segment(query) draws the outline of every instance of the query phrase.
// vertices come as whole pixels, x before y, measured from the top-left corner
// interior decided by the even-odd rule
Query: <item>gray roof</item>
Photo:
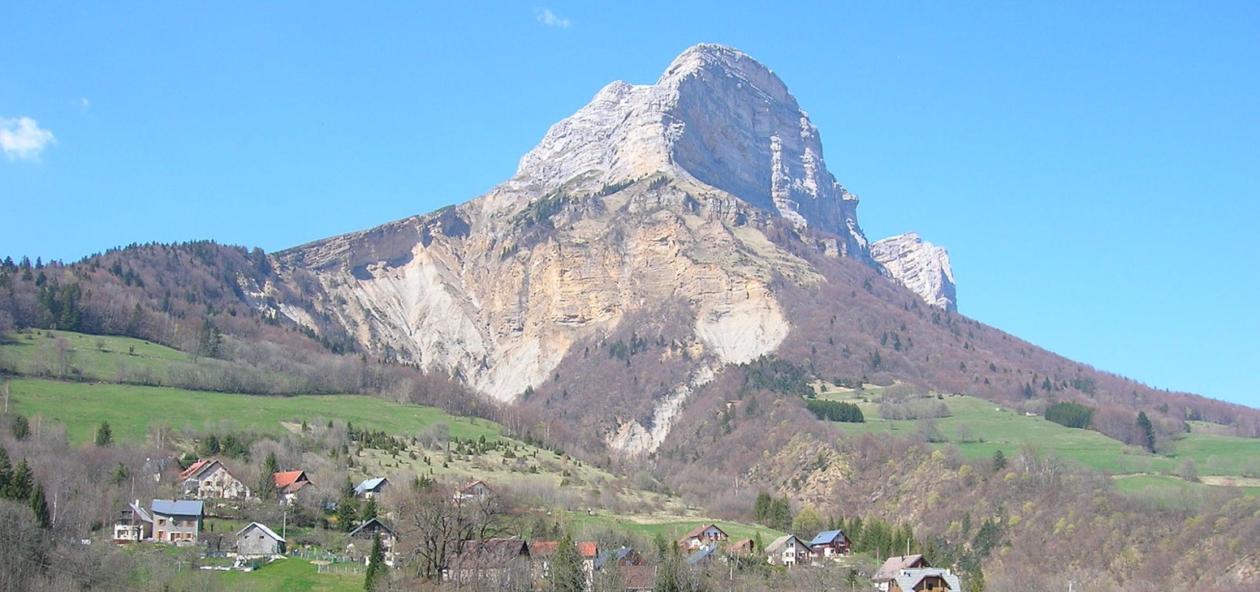
[[[898,572],[893,578],[901,590],[914,590],[917,584],[927,577],[937,576],[943,578],[949,590],[960,591],[961,589],[959,578],[948,569],[936,568],[918,568],[914,569],[905,569]]]
[[[156,499],[152,501],[151,507],[154,514],[194,516],[199,516],[203,515],[203,502],[191,500],[166,500]]]
[[[710,558],[718,548],[716,544],[712,544],[703,548],[686,559],[685,563],[689,565],[694,565],[703,560]]]
[[[266,526],[257,522],[253,522],[236,533],[238,537],[252,528],[256,527],[262,531],[268,536],[273,539],[280,542],[286,542],[284,538],[283,538]]]
[[[383,484],[387,482],[386,478],[382,477],[377,478],[372,478],[362,481],[354,490],[354,495],[360,495],[366,491],[377,491]]]
[[[789,534],[780,537],[771,542],[765,549],[766,553],[770,554],[781,553],[791,539],[796,539],[798,551],[802,549],[808,552],[808,546],[801,538]]]
[[[144,522],[152,523],[153,519],[145,509],[141,507],[138,501],[128,504],[130,509],[134,512],[136,518]]]
[[[377,524],[392,536],[395,532],[390,527],[376,517],[373,517],[356,528],[349,532],[347,536],[353,537],[371,524]]]

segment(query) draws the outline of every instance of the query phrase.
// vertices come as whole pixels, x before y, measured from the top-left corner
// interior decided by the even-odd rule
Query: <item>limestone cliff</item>
[[[874,259],[885,267],[894,279],[920,296],[928,304],[952,311],[957,310],[955,282],[948,255],[945,249],[924,241],[917,233],[911,232],[878,241],[871,245],[871,253]]]

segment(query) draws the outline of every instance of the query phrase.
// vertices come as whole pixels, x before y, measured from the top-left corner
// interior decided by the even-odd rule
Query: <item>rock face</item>
[[[917,233],[911,232],[878,241],[872,244],[870,251],[874,259],[885,267],[894,279],[921,297],[928,304],[952,311],[957,311],[955,283],[948,255],[945,249],[924,241]]]
[[[316,280],[326,296],[313,314],[335,319],[372,353],[454,375],[499,400],[510,401],[547,379],[576,342],[611,334],[629,313],[660,302],[678,303],[693,314],[689,342],[690,379],[660,398],[650,420],[625,422],[606,438],[613,448],[630,451],[653,450],[662,442],[679,407],[694,388],[710,380],[724,364],[746,362],[774,351],[792,329],[772,288],[776,281],[804,285],[825,280],[809,263],[772,242],[766,232],[785,221],[798,232],[817,232],[829,255],[850,257],[881,270],[856,220],[857,198],[839,185],[824,164],[819,134],[777,75],[742,52],[717,45],[698,45],[681,54],[654,85],[609,84],[576,114],[554,125],[536,148],[524,156],[514,177],[483,196],[461,205],[277,253],[277,263],[298,281]],[[303,315],[285,313],[300,324]]]

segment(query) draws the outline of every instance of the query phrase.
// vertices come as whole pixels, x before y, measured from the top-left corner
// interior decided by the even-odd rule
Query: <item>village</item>
[[[434,533],[417,533],[415,523],[402,526],[395,512],[383,512],[377,504],[388,489],[399,487],[433,487],[433,483],[392,484],[387,477],[371,477],[357,483],[340,504],[360,503],[360,512],[351,515],[330,502],[324,509],[338,519],[354,521],[337,526],[346,533],[344,549],[324,549],[325,564],[348,563],[348,569],[370,571],[374,562],[388,569],[404,569],[418,556],[424,556],[438,543],[450,543],[445,555],[424,557],[435,569],[433,574],[442,582],[472,589],[530,589],[529,583],[546,580],[567,541],[580,560],[582,590],[624,590],[628,592],[651,592],[659,587],[662,568],[763,564],[781,569],[824,568],[842,563],[852,552],[850,539],[839,528],[818,532],[808,539],[788,533],[766,544],[754,539],[733,540],[718,524],[699,524],[684,536],[668,544],[668,552],[659,555],[677,564],[668,567],[650,562],[647,554],[631,547],[603,548],[594,540],[531,540],[493,536],[465,538],[471,532],[489,532],[481,518],[494,516],[498,495],[493,487],[480,479],[457,487],[438,501],[455,515],[470,517],[469,529],[442,533],[455,536],[448,541],[433,541]],[[229,561],[200,568],[251,571],[271,562],[308,551],[291,548],[285,534],[288,524],[268,524],[253,520],[231,533],[217,535],[217,544],[204,539],[206,520],[224,507],[239,509],[266,503],[218,458],[198,460],[177,473],[178,499],[152,499],[147,505],[136,499],[118,511],[111,530],[114,544],[147,543],[205,549],[205,556]],[[962,591],[959,576],[948,569],[933,567],[921,553],[888,557],[861,587],[885,592]],[[274,471],[270,496],[282,508],[294,506],[313,487],[304,470]],[[431,539],[424,542],[407,540],[411,536]],[[848,585],[858,587],[851,571]]]

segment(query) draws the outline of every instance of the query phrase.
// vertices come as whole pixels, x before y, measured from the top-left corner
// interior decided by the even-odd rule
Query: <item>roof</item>
[[[347,536],[353,537],[358,533],[370,525],[374,523],[378,525],[383,529],[393,535],[394,531],[387,525],[378,518],[375,517],[368,520],[353,530],[349,532]]]
[[[765,551],[772,554],[781,552],[788,542],[793,539],[797,541],[799,549],[807,549],[807,546],[804,541],[794,535],[789,534],[777,538],[766,547]]]
[[[493,489],[487,485],[484,481],[478,480],[468,484],[464,486],[459,489],[460,492],[464,492],[469,490],[473,488],[479,484],[488,491],[493,491]]]
[[[374,492],[380,489],[383,485],[387,483],[387,479],[383,477],[377,477],[364,480],[354,489],[354,495],[360,495],[367,491],[372,491]]]
[[[310,481],[297,481],[299,482],[292,483],[278,490],[283,493],[290,494],[296,493],[305,487],[312,484]]]
[[[555,541],[536,541],[529,544],[529,556],[536,558],[545,558],[550,557],[555,554],[559,546],[559,542]],[[596,558],[598,547],[596,542],[586,541],[575,542],[575,545],[580,555],[585,559]]]
[[[206,460],[199,460],[195,462],[182,472],[179,477],[182,480],[190,478],[197,474],[199,474],[201,470],[208,467],[211,463],[215,462],[215,459],[210,459]]]
[[[546,558],[554,555],[560,543],[556,541],[536,541],[529,544],[529,552],[531,557],[538,558]]]
[[[651,590],[655,585],[656,571],[656,567],[647,565],[642,565],[638,566],[626,566],[622,568],[623,580],[623,584],[626,589],[633,590]]]
[[[145,509],[140,505],[138,500],[128,504],[129,509],[133,512],[136,518],[144,522],[152,523],[153,519]]]
[[[614,564],[619,564],[633,553],[637,558],[637,554],[632,548],[623,546],[617,549],[611,550],[607,550],[598,554],[594,562],[593,568],[597,570],[603,568],[601,567],[610,562]]]
[[[893,578],[897,583],[901,590],[914,590],[917,585],[924,579],[928,577],[941,577],[945,582],[949,590],[959,591],[961,588],[959,578],[948,569],[934,568],[921,568],[917,569],[905,569],[898,572]]]
[[[188,500],[166,500],[156,499],[152,501],[151,507],[153,514],[195,516],[202,516],[204,507],[202,501]]]
[[[273,539],[280,542],[286,542],[285,539],[280,536],[266,526],[258,522],[253,522],[248,525],[236,533],[238,537],[252,528],[256,527],[262,531],[268,536]]]
[[[913,555],[889,557],[872,579],[876,581],[887,581],[893,579],[897,573],[903,570],[914,568],[923,568],[930,567],[930,564],[925,560],[921,554],[915,554]]]
[[[305,475],[304,471],[293,471],[277,472],[273,474],[275,488],[284,488],[299,482],[309,481]]]
[[[706,524],[698,527],[680,539],[680,541],[686,541],[686,540],[698,537],[710,528],[716,529],[724,535],[727,534],[714,524]]]
[[[833,543],[838,537],[843,538],[844,536],[842,530],[831,530],[822,532],[809,541],[809,546],[821,545]]]
[[[523,539],[502,539],[492,538],[478,541],[460,541],[457,553],[450,563],[453,568],[459,569],[466,565],[483,569],[503,567],[517,557],[529,557],[529,547]]]
[[[728,551],[732,553],[750,553],[755,551],[756,544],[754,540],[750,539],[742,539],[728,546]]]
[[[686,563],[689,565],[693,565],[712,556],[718,547],[714,544],[702,548],[697,552],[693,554],[686,559]]]

